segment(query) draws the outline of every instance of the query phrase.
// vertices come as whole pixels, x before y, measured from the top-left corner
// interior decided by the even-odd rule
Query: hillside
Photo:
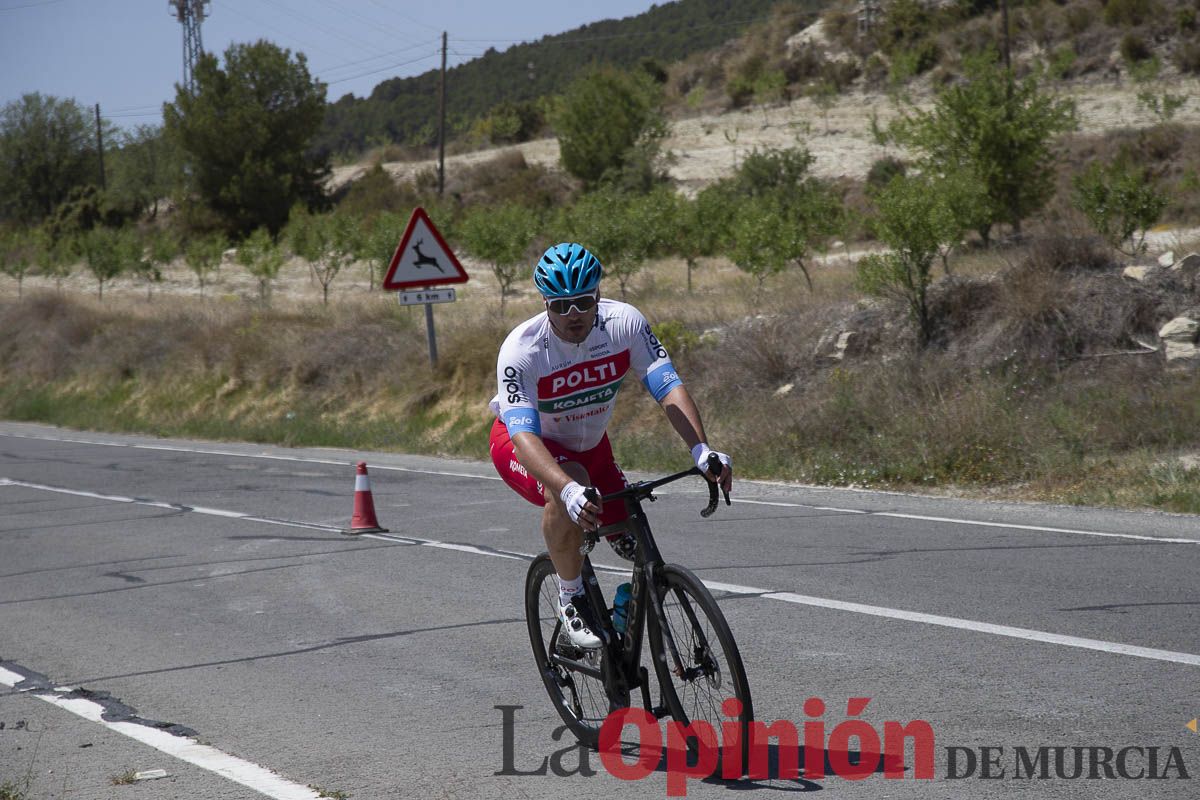
[[[811,98],[803,97],[770,106],[678,117],[670,122],[670,134],[663,146],[673,155],[667,172],[680,189],[690,193],[732,172],[740,156],[756,148],[789,147],[801,142],[816,155],[813,172],[824,178],[864,178],[875,160],[898,151],[876,144],[870,131],[872,113],[884,124],[897,114],[897,104],[888,93],[866,89],[854,89],[839,97],[830,108],[823,109]],[[1129,80],[1063,82],[1058,91],[1077,102],[1081,135],[1097,135],[1114,130],[1143,127],[1151,123],[1137,98],[1143,87]],[[520,152],[528,163],[560,170],[558,142],[551,136],[527,142],[446,156],[448,180],[453,180],[455,172],[511,152]],[[1175,120],[1182,125],[1200,125],[1200,78],[1175,75],[1161,87],[1192,98],[1177,113]],[[398,181],[410,181],[421,172],[437,166],[434,159],[383,162],[384,168]],[[366,161],[333,169],[330,186],[337,188],[362,176],[373,164]],[[930,90],[917,88],[911,96],[918,107],[929,107]]]
[[[597,63],[629,68],[643,62],[669,64],[720,45],[744,31],[750,24],[763,21],[775,5],[816,12],[824,0],[741,0],[736,4],[717,0],[678,0],[653,7],[641,15],[618,20],[604,20],[500,51],[490,48],[481,56],[447,71],[447,120],[454,133],[461,134],[477,119],[499,104],[518,104],[559,93],[582,71]],[[416,77],[390,79],[379,84],[367,99],[346,95],[331,104],[317,145],[336,153],[353,153],[376,143],[429,144],[436,135],[439,71],[433,69]]]

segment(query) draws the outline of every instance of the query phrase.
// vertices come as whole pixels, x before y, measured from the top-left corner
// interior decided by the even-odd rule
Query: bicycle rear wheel
[[[543,553],[534,559],[528,570],[525,589],[525,605],[528,630],[537,668],[552,702],[564,722],[581,743],[592,748],[598,747],[599,730],[611,708],[602,676],[606,667],[603,650],[582,650],[558,638],[563,626],[558,618],[559,591],[555,569],[547,554]]]
[[[659,682],[672,715],[681,725],[703,720],[711,725],[719,741],[729,740],[723,734],[722,723],[737,721],[741,734],[741,764],[744,771],[747,764],[749,741],[749,725],[753,718],[752,701],[743,663],[727,621],[710,592],[694,574],[682,566],[667,563],[656,578],[656,590],[663,607],[666,630],[660,629],[652,609],[649,615],[652,646],[665,657],[654,659]],[[722,705],[730,697],[740,702],[741,713],[736,716],[725,715]],[[689,742],[690,749],[696,750],[695,740]]]

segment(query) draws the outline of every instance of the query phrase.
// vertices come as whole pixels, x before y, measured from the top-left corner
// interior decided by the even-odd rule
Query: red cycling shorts
[[[542,439],[543,444],[558,463],[574,462],[582,465],[590,477],[591,485],[597,488],[601,494],[610,494],[628,486],[625,476],[615,461],[607,433],[594,448],[581,452],[569,450],[551,440]],[[492,461],[502,479],[515,491],[530,502],[538,506],[545,506],[543,485],[519,463],[505,424],[498,418],[492,427],[489,444]],[[602,526],[624,521],[628,516],[623,502],[610,502],[603,507],[600,519]]]

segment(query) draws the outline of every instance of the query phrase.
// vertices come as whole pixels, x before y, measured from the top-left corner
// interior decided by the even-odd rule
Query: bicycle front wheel
[[[656,590],[663,609],[665,629],[659,628],[652,609],[650,613],[652,645],[656,651],[655,665],[660,685],[672,716],[683,725],[703,720],[711,725],[719,740],[728,738],[722,736],[722,723],[737,721],[741,734],[741,763],[744,769],[747,763],[749,742],[749,725],[753,718],[752,701],[743,663],[727,621],[710,592],[692,572],[679,565],[666,564],[656,578]],[[730,698],[740,702],[740,714],[726,715],[723,703]]]
[[[560,641],[562,626],[558,618],[559,591],[555,569],[547,554],[543,553],[533,560],[528,571],[525,589],[525,602],[528,630],[538,670],[555,708],[570,730],[583,745],[594,748],[598,746],[599,730],[611,708],[602,677],[605,667],[603,649],[585,650],[572,646],[565,637]]]

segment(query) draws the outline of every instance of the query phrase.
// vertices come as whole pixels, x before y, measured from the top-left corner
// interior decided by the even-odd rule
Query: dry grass
[[[951,261],[953,276],[940,279],[930,297],[939,328],[934,347],[918,354],[904,308],[863,298],[853,289],[853,253],[833,252],[813,267],[813,292],[793,273],[772,277],[760,297],[754,281],[723,260],[704,260],[693,274],[694,293],[685,292],[685,265],[677,259],[649,264],[632,283],[633,299],[669,338],[677,365],[704,409],[711,439],[737,454],[742,475],[832,484],[931,489],[1190,510],[1199,495],[1194,475],[1157,467],[1174,453],[1200,449],[1200,379],[1165,374],[1158,356],[1096,357],[1153,336],[1158,324],[1198,300],[1167,276],[1141,286],[1122,279],[1085,244],[1035,237],[1020,247],[989,251],[966,250]],[[389,449],[484,458],[495,353],[508,329],[541,309],[535,293],[523,289],[500,316],[496,284],[487,272],[467,264],[474,276],[454,304],[435,306],[440,357],[436,371],[428,367],[422,312],[367,293],[364,274],[348,281],[328,309],[312,301],[313,291],[280,291],[272,308],[261,308],[226,275],[208,296],[159,294],[149,303],[136,285],[106,293],[103,304],[87,293],[40,291],[0,302],[0,414],[75,426],[206,437]],[[628,468],[663,469],[681,466],[684,455],[663,417],[644,393],[631,389],[619,404],[611,429],[618,456]],[[857,333],[846,359],[832,362],[830,342],[843,330]]]

